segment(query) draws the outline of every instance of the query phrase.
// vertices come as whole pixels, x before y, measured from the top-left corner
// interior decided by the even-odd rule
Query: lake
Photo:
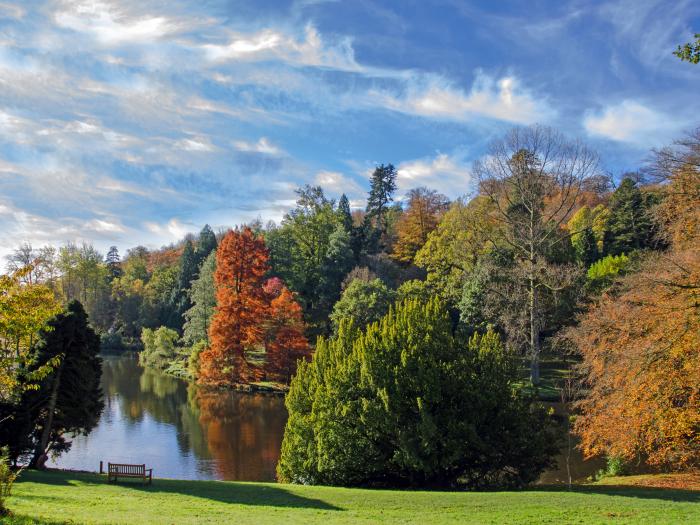
[[[143,369],[133,357],[104,357],[102,384],[104,393],[105,409],[96,428],[87,436],[74,437],[70,451],[49,464],[55,467],[93,471],[99,470],[99,461],[107,462],[144,463],[154,468],[154,476],[180,479],[260,481],[274,481],[287,414],[282,396],[223,391],[210,391],[197,388],[188,382],[151,369]],[[574,480],[586,478],[602,466],[600,461],[583,461],[579,453],[574,453],[571,463]],[[540,481],[547,483],[564,482],[567,476],[560,457],[560,468],[544,473]]]

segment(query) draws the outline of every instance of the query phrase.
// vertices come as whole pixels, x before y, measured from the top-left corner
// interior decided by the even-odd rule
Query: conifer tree
[[[397,172],[395,167],[391,164],[386,165],[382,164],[375,169],[371,177],[369,194],[366,208],[367,216],[375,220],[375,227],[379,232],[380,236],[386,234],[387,228],[386,213],[390,204],[393,200],[393,194],[396,189],[396,182]]]
[[[263,288],[264,278],[269,270],[268,261],[268,253],[262,238],[255,235],[249,227],[232,230],[226,234],[216,252],[216,269],[214,273],[217,304],[209,331],[211,346],[200,354],[200,369],[199,380],[204,383],[217,384],[232,384],[250,381],[255,375],[255,370],[246,357],[246,349],[262,343],[264,339],[264,321],[268,317],[269,302]]]
[[[71,444],[65,440],[64,435],[87,433],[96,425],[104,406],[100,384],[101,374],[100,339],[88,324],[88,317],[79,301],[70,302],[65,313],[58,314],[42,333],[41,341],[37,347],[35,367],[53,360],[59,361],[50,375],[43,380],[38,390],[27,392],[22,403],[30,413],[36,425],[32,434],[33,454],[30,466],[42,468],[49,452],[55,453],[67,450]]]
[[[342,194],[338,202],[337,210],[341,220],[343,226],[348,234],[351,234],[353,229],[353,220],[350,207],[349,201],[346,195]]]

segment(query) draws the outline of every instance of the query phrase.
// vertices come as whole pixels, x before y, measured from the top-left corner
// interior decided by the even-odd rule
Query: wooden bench
[[[125,464],[108,463],[108,482],[116,481],[120,478],[137,478],[142,479],[144,483],[148,482],[150,485],[152,482],[152,469],[146,469],[144,464],[139,465]]]

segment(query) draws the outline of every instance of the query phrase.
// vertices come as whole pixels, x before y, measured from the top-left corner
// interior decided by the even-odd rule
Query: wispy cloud
[[[251,142],[243,140],[233,141],[233,145],[238,151],[252,153],[256,153],[274,156],[278,156],[284,154],[283,150],[269,141],[266,137],[262,137],[256,142]]]
[[[588,110],[583,118],[583,126],[590,135],[601,137],[642,147],[648,147],[661,146],[671,141],[689,123],[683,119],[673,118],[661,112],[646,106],[636,100],[624,100],[617,104],[606,106],[598,111]]]
[[[400,112],[431,118],[468,122],[480,118],[486,118],[521,124],[548,121],[556,114],[545,99],[534,96],[530,91],[523,87],[521,81],[515,76],[505,76],[497,79],[479,70],[470,90],[465,91],[443,77],[432,75],[425,75],[412,78],[407,82],[404,94],[398,95],[385,91],[377,91],[371,94],[370,99],[378,105]]]

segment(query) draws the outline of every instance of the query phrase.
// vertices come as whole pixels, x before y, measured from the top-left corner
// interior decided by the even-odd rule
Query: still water
[[[136,359],[127,357],[105,357],[103,364],[102,388],[104,392],[105,408],[97,427],[87,436],[73,438],[71,450],[52,464],[62,468],[97,471],[100,461],[108,462],[146,464],[154,469],[154,476],[170,478],[263,481],[273,481],[287,415],[283,397],[222,391],[206,392],[187,382],[150,369],[140,367]]]
[[[187,382],[150,369],[140,367],[136,359],[127,357],[105,357],[103,367],[102,385],[105,401],[105,409],[97,426],[89,435],[73,438],[71,450],[56,460],[52,466],[71,469],[97,471],[101,460],[106,462],[143,463],[154,468],[154,476],[181,479],[207,479],[253,481],[274,481],[287,414],[282,397],[221,391],[204,391]],[[579,453],[573,452],[570,464],[573,481],[584,479],[603,466],[599,461],[583,461]],[[567,480],[563,455],[558,458],[560,467],[543,474],[540,483],[562,483]]]

